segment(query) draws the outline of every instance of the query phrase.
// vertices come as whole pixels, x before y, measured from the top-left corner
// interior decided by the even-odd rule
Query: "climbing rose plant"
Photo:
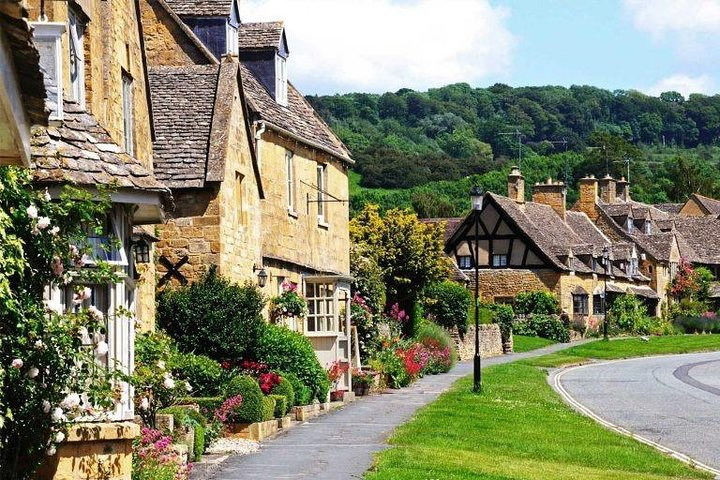
[[[110,204],[107,193],[94,194],[66,187],[58,199],[52,201],[47,191],[32,188],[29,170],[0,166],[0,479],[29,479],[44,457],[56,453],[58,445],[65,440],[69,423],[76,419],[103,417],[119,401],[118,373],[99,364],[107,361],[108,347],[106,341],[103,313],[93,306],[81,308],[91,293],[81,285],[92,283],[118,281],[109,265],[97,261],[94,269],[82,269],[90,251],[87,242],[88,231],[100,228]],[[66,285],[73,289],[73,302],[77,307],[74,312],[51,311],[43,300],[44,288],[50,285]]]

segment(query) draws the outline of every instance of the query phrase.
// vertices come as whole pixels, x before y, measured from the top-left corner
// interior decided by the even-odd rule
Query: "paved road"
[[[386,438],[399,425],[408,421],[418,409],[434,400],[459,378],[472,373],[472,363],[459,363],[449,374],[424,377],[410,387],[400,390],[396,393],[366,397],[328,414],[311,420],[264,444],[260,453],[228,459],[208,477],[217,480],[241,479],[245,480],[292,479],[342,480],[359,478],[371,466],[374,453],[387,447]],[[483,367],[496,364],[506,363],[520,359],[544,354],[567,348],[568,344],[559,344],[531,352],[501,356],[483,360]]]
[[[713,468],[720,469],[720,352],[712,352],[636,359],[617,362],[603,363],[569,370],[560,377],[561,386],[577,401],[602,418],[669,448],[687,455]]]

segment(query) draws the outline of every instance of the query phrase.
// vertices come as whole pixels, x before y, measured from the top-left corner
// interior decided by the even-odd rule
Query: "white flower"
[[[39,372],[39,370],[38,368],[33,366],[33,367],[30,368],[27,373],[28,378],[32,379],[38,376]]]
[[[164,361],[158,361],[157,364],[158,368],[163,369],[163,371],[166,367],[166,365]]]
[[[102,312],[94,306],[90,306],[88,309],[88,313],[94,317],[98,320],[102,320],[104,316]]]
[[[37,208],[33,205],[30,205],[26,210],[28,217],[32,219],[36,219],[38,216],[38,212]]]
[[[186,382],[186,389],[189,393],[190,392],[192,391],[192,387],[190,383],[188,382]]]
[[[164,382],[163,383],[164,387],[168,389],[172,389],[175,388],[175,382],[171,375],[170,374],[166,374],[164,378]]]
[[[74,409],[80,405],[80,395],[74,392],[68,394],[63,400],[60,404],[60,406],[68,410]]]
[[[65,438],[65,434],[62,432],[58,432],[55,434],[54,441],[56,443],[62,443]]]
[[[108,353],[109,347],[107,343],[103,341],[101,341],[96,345],[95,352],[96,356],[101,357],[105,356]]]
[[[89,333],[86,327],[80,327],[78,331],[78,337],[82,340],[86,339],[89,335]]]
[[[64,414],[62,408],[58,407],[56,407],[56,408],[52,410],[51,419],[52,421],[56,423],[62,421],[64,418]]]
[[[148,410],[149,406],[149,401],[147,397],[143,397],[140,403],[139,408],[143,410]]]
[[[50,194],[49,193],[48,189],[46,187],[44,194],[44,198],[48,203],[52,199]]]
[[[51,408],[51,405],[49,401],[48,400],[44,400],[43,403],[43,409],[44,413],[49,413]]]
[[[49,456],[53,456],[56,454],[57,450],[55,446],[53,445],[46,450],[46,455]]]
[[[78,247],[74,245],[70,245],[70,255],[74,257],[79,255],[79,251]]]
[[[37,228],[41,230],[47,228],[50,224],[50,220],[48,217],[44,216],[38,218],[37,227]]]
[[[43,341],[41,340],[37,340],[34,345],[35,345],[35,348],[40,349],[46,348],[45,347],[45,345]]]
[[[85,287],[84,289],[79,292],[79,296],[82,300],[89,299],[90,299],[92,295],[92,291],[90,287]]]
[[[20,369],[23,367],[24,363],[22,359],[17,358],[13,360],[11,364],[13,368]]]
[[[60,229],[58,226],[53,226],[50,230],[51,235],[55,236],[59,233]]]

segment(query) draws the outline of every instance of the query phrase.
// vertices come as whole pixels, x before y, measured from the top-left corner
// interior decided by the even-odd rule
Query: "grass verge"
[[[518,335],[513,335],[513,339],[514,347],[513,345],[514,352],[520,353],[534,350],[548,346],[556,343],[555,341],[539,337]]]
[[[414,420],[398,428],[389,441],[393,447],[378,454],[374,468],[365,475],[368,480],[444,479],[453,480],[477,479],[498,480],[612,480],[616,479],[643,480],[706,478],[713,477],[666,456],[648,446],[609,431],[565,405],[547,383],[545,372],[538,367],[582,362],[592,358],[610,359],[659,354],[720,350],[720,335],[653,337],[648,343],[637,339],[625,339],[609,342],[600,341],[570,348],[561,352],[515,363],[491,367],[484,371],[484,391],[482,395],[471,394],[471,378],[462,378],[436,401],[420,410]]]

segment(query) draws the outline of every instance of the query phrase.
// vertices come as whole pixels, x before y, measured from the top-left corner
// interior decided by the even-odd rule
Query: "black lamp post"
[[[477,393],[482,392],[481,364],[479,332],[479,243],[480,221],[480,215],[482,208],[484,195],[482,189],[476,185],[471,190],[470,194],[472,206],[472,214],[474,219],[475,229],[475,289],[474,293],[475,309],[475,345],[474,362],[473,391]]]
[[[608,333],[608,326],[607,303],[607,287],[609,260],[609,250],[608,246],[604,246],[602,254],[603,254],[604,273],[605,273],[604,278],[603,309],[604,318],[603,321],[603,336],[605,341],[609,340]]]

